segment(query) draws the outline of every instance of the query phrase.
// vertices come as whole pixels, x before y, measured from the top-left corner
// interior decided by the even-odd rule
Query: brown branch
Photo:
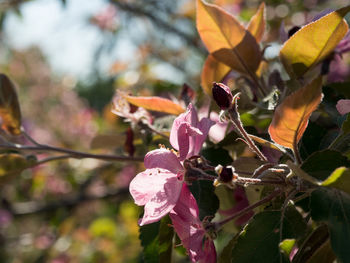
[[[63,207],[70,208],[74,207],[84,202],[113,198],[125,198],[128,196],[129,192],[128,188],[122,188],[120,189],[109,189],[104,193],[100,195],[95,195],[81,194],[71,195],[60,200],[49,202],[32,201],[15,203],[10,205],[10,210],[14,216],[22,216],[40,213],[47,212],[51,212]]]

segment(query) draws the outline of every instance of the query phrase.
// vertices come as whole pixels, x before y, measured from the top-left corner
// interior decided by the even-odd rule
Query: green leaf
[[[279,245],[280,248],[282,252],[283,252],[288,256],[289,256],[295,244],[296,240],[294,239],[286,239],[282,241]]]
[[[286,70],[291,77],[300,77],[329,55],[343,38],[348,30],[348,26],[346,22],[343,18],[350,10],[350,6],[347,6],[326,15],[314,22],[312,22],[298,30],[293,36],[286,41],[280,52],[280,58]]]
[[[345,153],[349,152],[350,147],[350,114],[347,114],[347,117],[345,121],[343,122],[340,135],[333,141],[330,147],[330,149],[339,151],[343,153]]]
[[[242,263],[249,262],[269,263],[280,262],[280,258],[284,262],[289,262],[287,258],[282,254],[281,254],[279,249],[280,237],[281,215],[281,211],[264,211],[254,216],[240,234],[232,251],[232,262],[238,262]],[[302,237],[301,236],[305,233],[306,225],[302,217],[295,208],[291,206],[287,208],[283,221],[283,228],[282,239]]]
[[[348,167],[350,163],[347,158],[337,151],[326,149],[328,150],[319,151],[314,153],[307,158],[304,162],[301,167],[305,172],[321,181],[325,180],[336,168],[343,166]]]
[[[350,243],[350,196],[338,190],[332,189],[320,188],[313,191],[311,195],[310,207],[311,211],[311,216],[313,220],[322,222],[326,222],[329,228],[331,244],[333,250],[336,255],[340,261],[344,262],[348,262],[350,255],[349,245]]]
[[[171,262],[172,246],[172,241],[174,233],[173,229],[170,225],[171,221],[169,216],[166,216],[161,219],[161,221],[146,225],[140,227],[140,233],[139,238],[144,249],[143,252],[143,262],[148,263],[165,262]]]
[[[321,262],[328,263],[334,262],[335,258],[334,252],[332,250],[330,245],[328,228],[326,225],[322,225],[317,228],[310,234],[299,248],[298,251],[293,258],[293,263],[314,263]]]
[[[197,181],[193,182],[191,186],[189,187],[197,202],[199,210],[199,217],[201,221],[205,216],[214,216],[219,207],[219,201],[214,191],[215,191],[215,187],[214,187],[212,182],[211,181],[207,181],[199,180],[201,181]]]
[[[216,166],[217,165],[219,164],[224,165],[228,165],[232,164],[233,160],[229,154],[230,153],[226,150],[222,148],[215,148],[211,147],[203,150],[201,152],[204,157],[211,162],[211,164]]]
[[[159,229],[159,262],[165,262],[163,263],[171,262],[171,259],[173,244],[174,229],[170,226],[171,224],[171,220],[169,216],[165,216],[161,221],[161,223]]]
[[[0,116],[2,120],[2,124],[1,126],[4,130],[13,135],[18,135],[22,132],[20,130],[21,124],[21,113],[19,104],[15,87],[11,80],[4,74],[0,74]]]
[[[156,222],[151,224],[145,225],[140,227],[140,233],[139,238],[141,242],[141,244],[143,248],[143,262],[146,263],[153,263],[159,262],[159,257],[158,252],[159,250],[158,237],[160,222]]]

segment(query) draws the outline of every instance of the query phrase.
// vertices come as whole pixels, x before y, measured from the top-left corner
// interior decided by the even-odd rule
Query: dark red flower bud
[[[232,166],[228,166],[224,167],[220,165],[218,165],[215,169],[215,170],[218,175],[218,181],[221,183],[228,183],[232,181],[236,176],[235,172],[234,174],[234,169]]]
[[[233,98],[232,94],[228,86],[225,85],[221,83],[215,83],[214,81],[212,91],[213,97],[218,106],[223,110],[226,110],[230,108],[232,104]]]

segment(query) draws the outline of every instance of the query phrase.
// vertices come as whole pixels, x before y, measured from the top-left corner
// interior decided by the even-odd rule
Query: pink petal
[[[179,147],[180,161],[184,160],[188,155],[189,157],[193,155],[194,154],[188,154],[192,152],[195,144],[193,136],[203,136],[202,132],[198,129],[185,122],[180,125],[180,126],[177,132],[178,140]]]
[[[176,174],[164,169],[160,168],[151,168],[153,169],[148,169],[136,175],[136,176],[131,182],[129,186],[130,193],[134,199],[136,204],[142,206],[151,200],[156,194],[158,192],[162,191],[166,182],[169,178],[177,178]]]
[[[228,125],[228,122],[220,122],[219,117],[219,115],[215,112],[211,112],[210,115],[210,119],[216,123],[210,128],[209,133],[209,137],[212,142],[217,143],[224,139]]]
[[[204,250],[203,249],[203,239],[205,235],[205,231],[202,226],[202,224],[198,216],[199,215],[198,208],[196,201],[186,185],[184,183],[178,202],[174,208],[170,213],[170,217],[172,221],[175,230],[181,240],[182,244],[186,249],[189,256],[192,262],[216,262],[216,255],[215,248],[212,241],[208,240],[205,241]]]
[[[146,169],[157,168],[161,168],[166,169],[175,174],[177,174],[182,171],[184,170],[183,167],[178,159],[177,155],[172,151],[164,148],[160,148],[162,149],[158,149],[148,152],[145,157],[144,162]]]
[[[183,182],[176,177],[170,177],[172,178],[167,178],[166,182],[161,190],[156,193],[149,202],[147,202],[144,208],[144,214],[142,220],[139,222],[140,226],[158,221],[159,220],[170,212],[175,206],[178,200],[180,195]]]
[[[210,128],[216,123],[208,118],[202,118],[198,125],[199,130],[202,132],[202,135],[200,135],[196,136],[195,141],[194,148],[194,152],[191,154],[194,155],[198,155],[201,149],[203,144],[207,137],[210,129]]]
[[[181,124],[186,123],[195,128],[197,127],[198,121],[197,113],[195,109],[192,104],[189,104],[189,105],[186,112],[181,114],[174,120],[172,128],[170,134],[170,139],[169,139],[171,144],[174,149],[179,150],[178,137],[177,133],[179,128]]]
[[[342,99],[338,101],[336,107],[339,113],[342,115],[346,114],[350,112],[350,100],[347,99],[347,100]]]
[[[199,261],[199,263],[215,263],[216,261],[217,256],[215,246],[213,241],[208,239],[207,239],[204,244],[204,255]]]

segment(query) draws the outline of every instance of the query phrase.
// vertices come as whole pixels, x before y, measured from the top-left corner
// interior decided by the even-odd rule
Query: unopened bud
[[[216,82],[213,83],[212,94],[214,99],[217,104],[222,110],[226,110],[230,108],[232,104],[233,98],[233,96],[228,86],[225,85],[221,83],[214,83]]]
[[[221,183],[226,184],[232,187],[233,187],[232,183],[237,177],[237,173],[236,175],[234,167],[230,166],[223,167],[222,165],[218,165],[215,169],[216,174],[217,172],[218,178],[214,184],[214,185],[223,184]]]

